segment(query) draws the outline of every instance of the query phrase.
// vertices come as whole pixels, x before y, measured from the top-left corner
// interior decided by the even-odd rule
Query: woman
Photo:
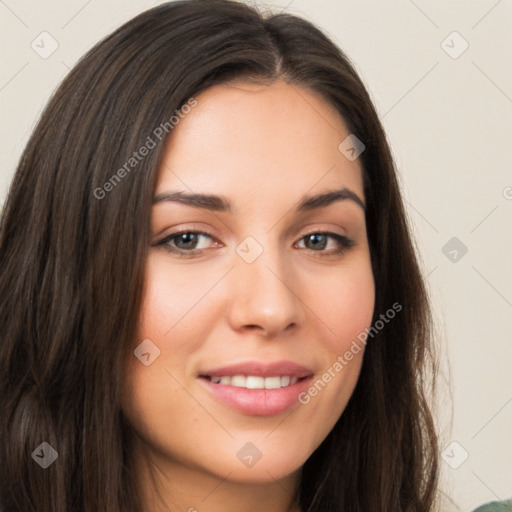
[[[434,509],[438,469],[436,438],[426,396],[433,366],[430,311],[385,134],[369,96],[347,57],[317,27],[288,13],[263,17],[250,7],[226,0],[164,3],[132,19],[88,52],[68,75],[47,106],[21,158],[3,213],[0,242],[1,378],[1,428],[0,511],[103,511],[114,512],[175,510],[358,511],[425,511]]]

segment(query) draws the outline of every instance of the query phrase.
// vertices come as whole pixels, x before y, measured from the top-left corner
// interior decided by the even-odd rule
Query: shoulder
[[[472,512],[512,512],[512,499],[504,501],[496,501],[488,503],[484,505],[480,506]]]

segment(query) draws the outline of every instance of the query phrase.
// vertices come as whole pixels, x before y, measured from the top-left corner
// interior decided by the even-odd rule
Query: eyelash
[[[182,258],[189,258],[200,255],[202,251],[207,249],[198,249],[188,250],[178,249],[170,245],[169,242],[183,234],[192,234],[205,236],[215,241],[214,237],[207,233],[202,231],[187,229],[179,231],[175,232],[168,235],[160,241],[155,243],[155,246],[161,247],[168,252],[175,254]],[[354,246],[355,244],[354,240],[338,233],[318,231],[314,231],[304,235],[298,240],[301,241],[313,235],[326,235],[330,238],[334,239],[338,244],[338,248],[330,251],[331,252],[320,251],[316,251],[312,249],[305,249],[316,254],[321,257],[327,257],[340,255],[346,252]]]

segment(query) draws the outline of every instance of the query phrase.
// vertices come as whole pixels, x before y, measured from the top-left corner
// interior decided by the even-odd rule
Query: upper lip
[[[291,361],[284,360],[268,363],[253,361],[246,362],[219,367],[200,372],[198,376],[231,376],[238,375],[267,377],[274,376],[288,376],[300,378],[307,377],[314,373],[311,369]]]

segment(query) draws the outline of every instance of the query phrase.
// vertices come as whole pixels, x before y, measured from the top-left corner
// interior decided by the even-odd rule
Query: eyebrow
[[[165,202],[176,202],[190,206],[217,212],[225,212],[232,213],[233,210],[230,202],[226,197],[216,195],[196,193],[188,193],[180,191],[174,192],[165,192],[157,195],[154,199],[153,204]],[[326,207],[338,201],[348,200],[353,202],[360,206],[365,212],[366,206],[362,199],[354,192],[350,189],[345,187],[338,190],[334,190],[311,196],[306,196],[301,199],[295,210],[297,212],[303,212]]]

